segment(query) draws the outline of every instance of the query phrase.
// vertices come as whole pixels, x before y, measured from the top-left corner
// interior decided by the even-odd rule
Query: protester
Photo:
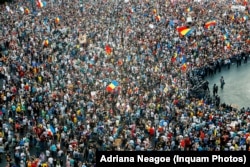
[[[221,86],[221,88],[222,90],[225,84],[225,82],[223,76],[221,76],[220,80]]]
[[[221,104],[216,90],[211,97],[205,77],[220,73],[224,65],[230,66],[231,62],[236,62],[240,66],[241,59],[247,61],[249,54],[249,6],[245,6],[246,10],[233,10],[234,2],[228,0],[216,1],[210,0],[190,1],[151,1],[147,0],[129,1],[96,1],[92,0],[86,1],[77,0],[25,1],[18,0],[0,6],[0,39],[1,75],[0,79],[1,93],[1,122],[0,145],[3,145],[9,166],[19,165],[36,166],[71,166],[81,166],[86,167],[95,166],[95,155],[97,150],[104,151],[122,151],[126,150],[137,151],[163,150],[167,151],[180,150],[206,151],[249,150],[250,136],[250,108],[237,109],[227,104]]]

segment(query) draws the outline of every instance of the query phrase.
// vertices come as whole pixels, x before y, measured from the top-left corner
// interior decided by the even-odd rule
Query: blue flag
[[[55,134],[56,133],[54,128],[51,124],[50,127],[50,129],[53,134]]]

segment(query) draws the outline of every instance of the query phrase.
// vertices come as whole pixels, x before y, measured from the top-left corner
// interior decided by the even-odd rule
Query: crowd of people
[[[7,166],[50,167],[90,167],[95,166],[95,157],[96,151],[149,151],[153,150],[162,151],[172,151],[176,150],[189,151],[228,151],[250,150],[250,108],[237,109],[226,104],[221,104],[219,96],[216,91],[210,93],[206,76],[211,76],[221,71],[223,66],[230,68],[231,62],[236,61],[239,66],[242,59],[246,64],[249,56],[250,26],[248,19],[250,12],[247,1],[215,0],[103,0],[46,0],[42,1],[26,0],[15,0],[0,6],[0,68],[1,72],[0,79],[1,94],[0,103],[0,143],[1,161],[7,160]]]

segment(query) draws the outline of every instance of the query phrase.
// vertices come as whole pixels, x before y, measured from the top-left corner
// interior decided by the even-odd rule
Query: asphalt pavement
[[[241,66],[237,67],[236,63],[232,64],[230,69],[228,71],[227,67],[223,67],[223,68],[219,74],[217,71],[216,75],[205,78],[209,81],[209,86],[211,94],[212,94],[213,86],[215,84],[217,84],[219,88],[218,93],[219,97],[220,96],[222,104],[224,102],[227,104],[231,104],[240,107],[240,108],[245,107],[250,107],[250,62],[248,61],[249,62],[245,64],[244,65],[243,60]],[[221,76],[223,76],[225,81],[224,89],[222,90],[220,87],[220,80]]]

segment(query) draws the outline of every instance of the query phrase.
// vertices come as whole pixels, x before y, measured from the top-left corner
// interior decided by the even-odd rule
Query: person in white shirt
[[[53,166],[53,159],[54,158],[50,157],[48,159],[49,166]]]
[[[60,158],[63,154],[63,150],[60,149],[58,152],[58,157]]]
[[[50,155],[50,152],[51,151],[47,150],[46,150],[45,154],[46,152],[46,154],[47,159]]]
[[[25,167],[26,166],[24,161],[22,159],[20,162],[20,167]]]

